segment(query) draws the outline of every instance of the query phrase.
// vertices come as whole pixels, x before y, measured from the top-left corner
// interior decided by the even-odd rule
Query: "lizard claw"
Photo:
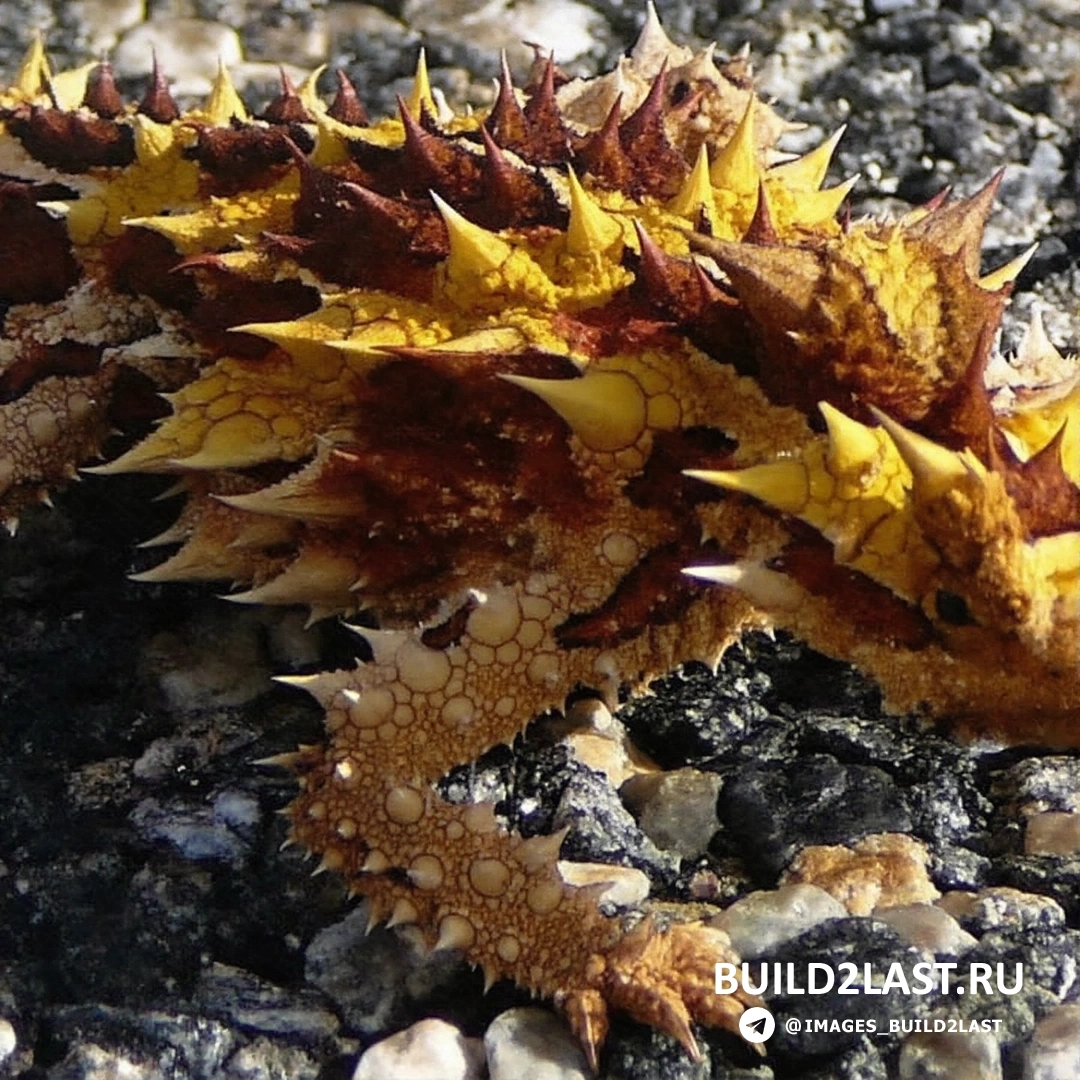
[[[762,1003],[758,998],[740,991],[730,995],[715,993],[715,963],[738,961],[725,932],[697,923],[678,923],[660,932],[649,915],[608,950],[591,956],[585,969],[585,985],[557,997],[557,1002],[583,1046],[591,1068],[596,1072],[599,1050],[608,1032],[610,1009],[618,1010],[677,1039],[694,1061],[701,1056],[692,1028],[693,1021],[739,1033],[739,1019],[745,1008]]]

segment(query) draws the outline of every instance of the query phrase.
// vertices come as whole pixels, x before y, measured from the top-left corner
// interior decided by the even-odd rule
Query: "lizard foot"
[[[701,1056],[692,1028],[693,1021],[739,1033],[739,1018],[746,1008],[763,1003],[756,997],[741,991],[731,995],[715,993],[715,963],[739,961],[725,932],[697,923],[679,923],[662,932],[649,915],[607,951],[592,954],[585,967],[585,985],[557,996],[556,1001],[582,1045],[594,1073],[597,1068],[599,1050],[607,1036],[610,1010],[618,1010],[677,1039],[695,1061]]]

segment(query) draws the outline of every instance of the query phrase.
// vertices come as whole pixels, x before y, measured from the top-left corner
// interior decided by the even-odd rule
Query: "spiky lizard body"
[[[489,117],[453,117],[440,108],[422,75],[398,119],[369,123],[346,84],[328,108],[305,82],[252,122],[224,76],[203,110],[179,115],[160,79],[136,109],[122,104],[104,66],[50,78],[37,50],[4,97],[1,151],[7,260],[46,250],[41,272],[0,283],[6,300],[2,478],[7,516],[92,456],[106,427],[141,407],[150,389],[170,390],[171,417],[107,469],[177,473],[189,494],[185,512],[163,540],[184,545],[148,577],[231,579],[249,602],[308,604],[316,614],[376,612],[368,664],[303,680],[327,711],[328,745],[291,755],[302,789],[291,810],[291,832],[393,922],[415,922],[486,969],[557,998],[594,1055],[613,1005],[674,1033],[692,1048],[691,1019],[734,1027],[744,1002],[712,994],[712,964],[729,954],[722,934],[694,925],[631,931],[600,913],[592,893],[564,885],[557,868],[558,837],[525,841],[500,831],[489,806],[462,808],[437,799],[429,785],[584,685],[612,695],[694,657],[713,662],[746,626],[779,625],[876,676],[893,703],[1015,738],[1075,745],[1080,694],[1080,512],[1076,380],[1042,388],[998,416],[982,378],[1016,265],[978,279],[978,244],[994,187],[967,201],[927,207],[896,223],[835,221],[848,186],[821,190],[832,144],[794,162],[772,164],[783,123],[754,97],[739,61],[723,69],[667,42],[653,22],[618,73],[560,87],[549,64],[523,96],[505,78]],[[1031,335],[1028,361],[1054,361],[1048,344]],[[728,587],[704,587],[679,572],[688,566]]]

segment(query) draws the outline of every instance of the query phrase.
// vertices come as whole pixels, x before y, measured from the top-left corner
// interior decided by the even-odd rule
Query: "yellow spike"
[[[700,208],[704,207],[706,214],[712,222],[717,220],[706,145],[702,142],[694,167],[676,196],[667,204],[666,209],[675,214],[694,222]]]
[[[755,119],[756,97],[751,93],[744,114],[728,143],[717,153],[710,170],[710,176],[713,186],[740,194],[751,195],[757,192],[761,173],[758,163],[755,134]]]
[[[50,81],[50,89],[58,107],[67,111],[74,111],[80,106],[85,96],[88,77],[91,71],[97,67],[97,61],[92,61],[79,67],[54,74]]]
[[[842,125],[836,132],[823,143],[797,159],[775,166],[769,170],[769,176],[783,182],[785,187],[794,192],[815,192],[819,190],[825,178],[835,150],[846,129],[846,125]]]
[[[722,471],[702,470],[685,470],[687,475],[725,489],[749,495],[769,504],[784,512],[798,514],[805,509],[810,499],[809,480],[806,468],[801,462],[794,460],[782,460],[753,466],[739,470]]]
[[[422,115],[422,110],[426,108],[432,117],[437,116],[437,108],[432,93],[426,61],[425,49],[421,47],[418,57],[412,90],[407,101],[407,106],[412,116],[420,119]]]
[[[838,185],[818,191],[807,191],[796,196],[794,216],[800,224],[811,225],[833,219],[850,192],[859,180],[859,173]]]
[[[426,348],[426,352],[437,353],[477,353],[488,353],[511,354],[522,351],[530,342],[519,328],[507,326],[497,326],[471,331],[463,335]]]
[[[873,429],[849,417],[823,400],[817,404],[827,425],[829,441],[827,455],[828,470],[836,477],[860,469],[877,458],[882,448],[877,436]]]
[[[997,269],[978,279],[978,283],[981,288],[991,292],[996,291],[1015,281],[1031,259],[1040,245],[1036,242],[1018,256]]]
[[[580,378],[562,379],[544,379],[513,375],[501,375],[504,379],[537,395],[563,418],[586,447],[598,452],[612,452],[633,446],[645,430],[647,422],[647,401],[640,384],[627,372],[588,372]]]
[[[621,256],[623,232],[619,224],[596,204],[583,188],[573,170],[569,169],[567,178],[570,198],[570,217],[566,240],[566,251],[572,255],[584,256],[594,252],[605,252],[618,242],[620,250],[611,254],[614,261]]]
[[[874,406],[869,407],[891,438],[900,456],[911,471],[913,479],[913,493],[921,502],[931,502],[950,490],[970,474],[964,458],[959,454],[899,424]]]
[[[31,98],[36,97],[46,92],[46,88],[51,78],[51,73],[45,51],[42,34],[38,30],[34,35],[20,66],[12,88],[22,94]]]
[[[431,196],[444,221],[449,234],[450,252],[446,262],[446,273],[452,279],[479,276],[496,270],[504,264],[513,251],[512,246],[498,236],[468,221],[433,190]]]
[[[209,95],[201,110],[212,125],[222,127],[227,126],[234,117],[241,121],[249,120],[249,115],[223,63],[219,61],[218,70]]]
[[[327,69],[327,64],[321,64],[310,72],[302,81],[297,88],[297,95],[307,112],[313,116],[325,111],[325,106],[317,90],[317,81]]]

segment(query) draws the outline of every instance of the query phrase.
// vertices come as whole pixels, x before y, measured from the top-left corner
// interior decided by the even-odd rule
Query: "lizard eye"
[[[968,605],[965,599],[957,594],[944,590],[938,590],[935,595],[935,606],[938,616],[943,622],[956,626],[970,625],[972,621]]]

